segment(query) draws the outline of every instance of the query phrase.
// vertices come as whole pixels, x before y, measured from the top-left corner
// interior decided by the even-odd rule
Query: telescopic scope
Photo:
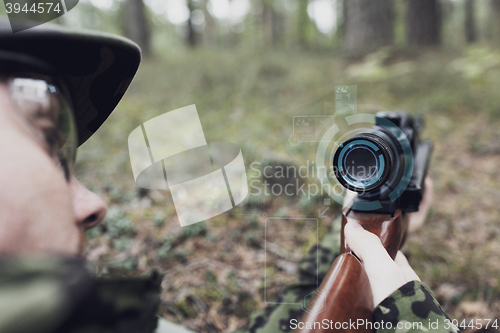
[[[342,185],[350,190],[360,193],[374,192],[382,186],[393,175],[396,162],[397,154],[396,148],[391,143],[392,140],[384,132],[370,130],[355,135],[341,144],[334,155],[333,163],[333,167],[336,177]]]

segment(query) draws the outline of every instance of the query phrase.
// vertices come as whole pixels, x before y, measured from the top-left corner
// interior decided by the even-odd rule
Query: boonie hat
[[[122,37],[105,33],[86,30],[73,30],[50,24],[45,24],[22,31],[13,33],[8,20],[0,20],[0,53],[15,54],[22,56],[27,56],[40,60],[56,70],[57,74],[66,82],[69,92],[72,96],[78,135],[78,145],[84,143],[105,121],[121,99],[131,82],[138,68],[141,58],[140,48],[134,42]]]

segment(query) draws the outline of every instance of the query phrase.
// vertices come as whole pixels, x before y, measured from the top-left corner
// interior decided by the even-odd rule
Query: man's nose
[[[73,206],[76,224],[80,227],[87,229],[91,228],[102,222],[106,214],[106,205],[102,199],[94,193],[90,191],[84,186],[74,177],[73,177],[70,183],[73,196]]]

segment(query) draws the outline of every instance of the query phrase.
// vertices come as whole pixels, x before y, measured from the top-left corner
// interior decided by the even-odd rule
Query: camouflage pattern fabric
[[[450,318],[446,315],[427,285],[419,281],[411,281],[398,289],[388,297],[381,302],[374,310],[374,325],[381,328],[376,331],[381,333],[398,332],[444,332],[449,333],[461,332],[451,322]]]
[[[113,332],[124,333],[154,332],[158,321],[156,316],[160,299],[160,286],[162,278],[158,273],[152,273],[150,277],[133,279],[97,280],[87,271],[84,260],[69,258],[47,258],[0,258],[0,332],[5,333],[56,333],[91,333],[109,333]]]
[[[430,289],[424,284],[418,281],[411,281],[397,290],[377,306],[374,311],[374,320],[373,324],[376,332],[440,332],[444,333],[453,332],[459,332],[451,323],[441,308]],[[237,331],[237,333],[267,333],[292,332],[294,327],[291,322],[294,318],[299,323],[304,313],[299,304],[272,304],[252,315],[247,329]],[[299,264],[300,278],[300,283],[288,286],[282,294],[282,298],[277,301],[281,303],[301,303],[304,296],[316,290],[315,262],[316,262],[315,245]],[[320,284],[340,250],[341,216],[333,222],[329,232],[319,245],[319,278]],[[387,325],[388,321],[392,325]]]

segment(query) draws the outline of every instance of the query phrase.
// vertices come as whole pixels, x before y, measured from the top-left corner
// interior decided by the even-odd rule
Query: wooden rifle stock
[[[324,332],[323,324],[325,319],[330,326],[344,332],[372,332],[371,325],[365,325],[372,322],[372,312],[374,308],[372,292],[367,275],[361,263],[348,247],[344,237],[344,227],[347,222],[358,223],[365,229],[377,235],[393,260],[404,242],[408,226],[407,220],[399,210],[393,215],[369,213],[354,211],[347,208],[343,212],[341,239],[341,253],[333,263],[320,286],[306,313],[302,319],[305,328],[296,330],[295,332]],[[353,329],[350,323],[357,322],[362,319],[364,324]]]

